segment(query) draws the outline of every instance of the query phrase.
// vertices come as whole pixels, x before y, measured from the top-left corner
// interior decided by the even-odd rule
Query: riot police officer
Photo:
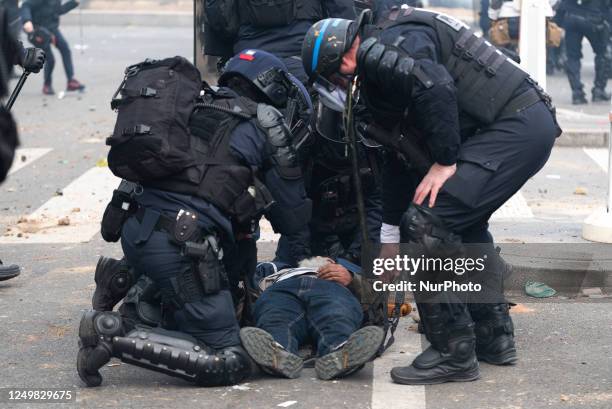
[[[187,379],[201,385],[225,385],[239,382],[250,373],[250,361],[240,345],[238,325],[230,292],[230,274],[224,267],[224,255],[232,254],[237,236],[252,232],[262,214],[266,214],[275,229],[290,238],[292,256],[301,259],[309,256],[307,223],[310,217],[310,202],[306,197],[290,131],[280,110],[290,105],[289,97],[295,94],[295,80],[288,76],[285,65],[271,54],[257,50],[245,50],[230,60],[217,89],[207,87],[190,120],[189,127],[192,134],[209,146],[196,149],[204,154],[200,161],[206,168],[194,190],[192,167],[169,178],[139,185],[133,197],[135,210],[122,227],[121,242],[127,261],[136,273],[152,280],[161,294],[166,329],[138,326],[129,329],[119,313],[91,311],[82,318],[79,332],[80,348],[77,366],[81,379],[89,386],[98,386],[102,380],[98,369],[114,356],[150,369]],[[131,276],[120,264],[109,262],[102,269],[116,274],[103,282],[107,285],[93,301],[110,308],[125,292],[118,296],[112,291],[123,291]]]
[[[325,17],[355,18],[353,0],[312,0],[298,1],[273,0],[265,2],[246,0],[226,0],[217,2],[206,2],[203,12],[206,23],[197,27],[204,30],[204,45],[206,54],[223,57],[233,54],[245,49],[257,49],[264,50],[277,56],[284,62],[291,73],[304,83],[308,80],[300,61],[301,44],[305,34],[313,23]]]
[[[35,48],[26,48],[14,37],[11,27],[11,14],[4,8],[0,6],[0,98],[4,98],[8,93],[8,81],[13,69],[13,65],[18,64],[28,71],[38,73],[44,64],[45,55],[42,50]],[[15,149],[18,144],[17,128],[11,115],[4,105],[0,103],[0,184],[5,178],[12,163]],[[0,281],[7,280],[16,277],[21,273],[18,265],[4,265],[0,259]]]
[[[567,58],[566,71],[572,92],[572,103],[576,105],[588,103],[581,79],[582,40],[586,37],[590,43],[595,55],[595,74],[594,85],[592,89],[592,102],[609,101],[611,97],[610,93],[606,92],[607,81],[612,73],[612,62],[607,55],[607,46],[609,41],[612,18],[611,14],[612,3],[608,0],[561,0],[555,19],[558,24],[566,30],[565,39]]]
[[[315,23],[305,38],[302,54],[305,69],[313,79],[321,77],[345,86],[358,85],[359,93],[353,97],[364,100],[381,130],[387,130],[380,139],[400,153],[385,166],[383,174],[383,224],[381,229],[382,257],[397,254],[397,242],[413,243],[419,246],[427,258],[464,253],[467,243],[479,243],[486,256],[494,259],[493,239],[488,230],[488,218],[544,165],[548,158],[556,137],[560,134],[550,99],[521,68],[463,23],[443,14],[408,7],[393,10],[375,26],[367,25],[367,13],[355,21],[328,19]],[[477,359],[501,365],[514,363],[517,359],[509,308],[501,293],[501,278],[497,278],[497,296],[492,302],[467,305],[464,295],[447,292],[414,292],[424,328],[431,346],[417,357],[410,366],[393,368],[391,375],[395,382],[407,384],[431,384],[452,381],[471,381],[480,377]],[[417,157],[409,146],[410,141],[420,144],[431,160],[423,175],[418,174],[413,159]],[[503,273],[496,262],[485,266],[492,278]]]

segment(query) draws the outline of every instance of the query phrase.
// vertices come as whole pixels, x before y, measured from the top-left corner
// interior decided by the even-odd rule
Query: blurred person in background
[[[555,19],[558,24],[565,29],[565,37],[567,57],[566,71],[572,91],[572,102],[575,106],[588,103],[581,78],[582,41],[586,36],[595,54],[595,72],[594,85],[592,89],[592,102],[610,101],[611,94],[606,91],[607,82],[612,70],[610,58],[607,53],[607,49],[610,38],[610,24],[612,20],[611,14],[612,0],[561,0]]]
[[[42,92],[46,95],[51,95],[55,94],[52,84],[52,75],[55,65],[55,59],[51,47],[52,43],[60,51],[67,80],[66,91],[83,91],[86,87],[75,78],[72,57],[69,44],[59,29],[60,23],[60,16],[67,13],[79,5],[78,1],[72,0],[62,4],[61,0],[25,0],[22,5],[20,13],[24,31],[28,36],[28,40],[35,46],[43,49],[47,57],[47,63],[44,70],[44,83]]]

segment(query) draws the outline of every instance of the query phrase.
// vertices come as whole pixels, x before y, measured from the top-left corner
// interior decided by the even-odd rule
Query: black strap
[[[468,29],[464,29],[466,30],[461,34],[459,38],[454,45],[451,55],[446,63],[446,67],[449,72],[453,72],[455,65],[457,61],[461,57],[465,50],[468,39],[472,36],[472,31]]]
[[[499,118],[514,115],[519,112],[535,104],[543,99],[539,93],[535,89],[531,88],[530,89],[521,94],[510,101],[502,111],[498,117]]]
[[[144,87],[140,89],[121,88],[119,92],[122,97],[120,98],[116,98],[116,93],[111,102],[111,109],[114,110],[120,106],[129,103],[138,98],[153,98],[157,97],[157,90],[153,88],[149,87]]]
[[[159,218],[153,230],[165,232],[173,236],[174,232],[176,223],[175,219],[170,217],[163,214],[160,214]],[[146,210],[146,208],[139,206],[135,214],[136,219],[141,223],[144,219]]]
[[[139,124],[132,127],[124,128],[121,134],[123,136],[134,136],[139,135],[150,134],[151,132],[151,127],[147,125],[141,124]]]
[[[478,50],[484,42],[485,40],[480,37],[472,36],[470,39],[469,44],[466,44],[466,49],[461,56],[461,59],[466,61],[462,64],[458,64],[459,66],[463,65],[462,69],[452,73],[454,79],[456,80],[460,79],[463,75],[465,73],[472,68],[472,64],[469,63],[475,59],[476,54]]]

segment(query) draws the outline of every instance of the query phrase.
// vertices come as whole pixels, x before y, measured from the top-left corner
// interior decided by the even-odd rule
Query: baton
[[[8,111],[10,111],[13,105],[25,83],[30,73],[30,71],[25,70],[20,77],[16,86],[9,98],[5,106]]]

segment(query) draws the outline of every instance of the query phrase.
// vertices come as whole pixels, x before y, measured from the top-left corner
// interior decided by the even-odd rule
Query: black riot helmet
[[[362,26],[369,23],[371,19],[371,11],[367,9],[362,11],[357,20],[351,20],[336,18],[330,18],[318,21],[310,28],[305,37],[302,46],[302,61],[306,72],[311,79],[322,76],[327,78],[338,71],[341,65],[343,56],[351,47],[358,33]]]
[[[218,82],[219,86],[227,86],[230,78],[237,76],[241,76],[250,82],[265,98],[267,102],[278,108],[283,108],[287,105],[287,100],[291,91],[294,86],[288,78],[287,74],[288,70],[283,62],[273,55],[261,50],[244,50],[233,57],[228,61]]]
[[[304,143],[309,136],[313,112],[312,102],[306,88],[297,78],[290,74],[284,63],[274,55],[264,51],[251,49],[240,52],[228,61],[218,82],[219,86],[228,86],[232,78],[239,77],[246,80],[256,91],[261,98],[256,98],[262,102],[269,103],[277,108],[284,114],[286,122],[290,127],[296,144]]]

